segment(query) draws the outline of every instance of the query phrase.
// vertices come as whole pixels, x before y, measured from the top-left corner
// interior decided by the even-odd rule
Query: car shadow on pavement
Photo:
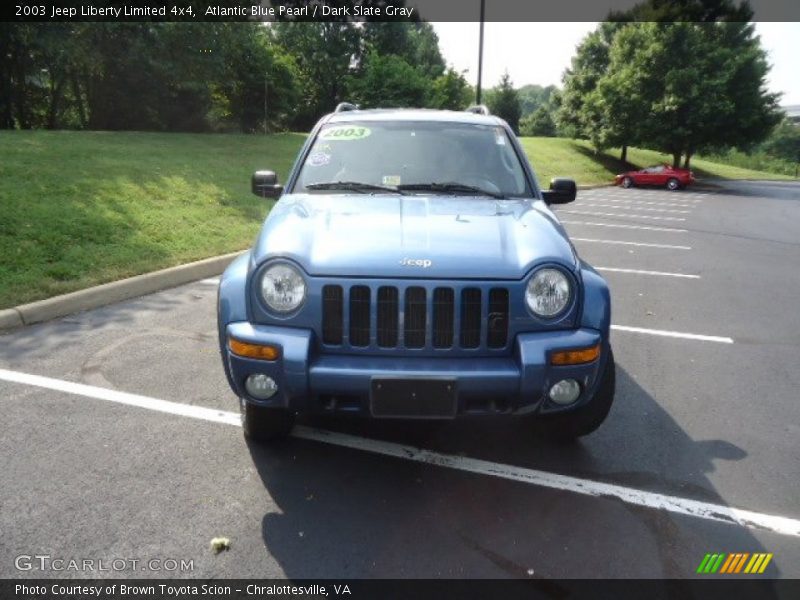
[[[627,504],[618,500],[565,492],[294,438],[273,445],[247,444],[262,481],[278,510],[263,516],[264,549],[278,561],[287,577],[535,578],[541,581],[583,577],[658,578],[696,577],[695,572],[706,552],[768,552],[747,528]],[[423,423],[312,419],[306,425],[447,453],[600,481],[726,505],[705,474],[714,472],[716,460],[742,460],[746,453],[726,440],[692,440],[651,395],[617,366],[617,399],[607,422],[597,433],[572,445],[558,445],[534,434],[529,426],[512,419],[449,422],[438,427]],[[781,573],[774,563],[767,574],[775,578]]]
[[[800,181],[796,180],[742,180],[728,179],[715,177],[706,179],[704,183],[708,184],[714,192],[730,196],[755,197],[779,200],[800,201]]]

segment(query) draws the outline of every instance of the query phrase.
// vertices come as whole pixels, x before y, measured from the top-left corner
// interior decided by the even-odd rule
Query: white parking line
[[[692,340],[731,344],[735,341],[729,337],[714,336],[679,332],[627,326],[617,325],[611,325],[612,330],[658,336]]]
[[[591,195],[609,195],[615,197],[628,199],[642,197],[646,197],[681,201],[698,199],[701,194],[684,192],[678,194],[665,190],[641,188],[634,190],[626,190],[623,188],[612,188],[602,189],[598,188],[593,190],[587,190],[579,191],[578,194]]]
[[[211,278],[207,279],[204,279],[199,282],[203,284],[214,285],[218,285],[220,280],[218,279],[220,278]]]
[[[293,433],[294,437],[459,471],[498,478],[598,498],[616,498],[628,504],[719,522],[791,536],[800,537],[800,520],[786,517],[657,493],[630,487],[461,456],[455,456],[391,442],[358,437],[346,434],[298,426]],[[0,379],[73,394],[229,425],[240,425],[239,415],[233,412],[221,411],[151,398],[44,377],[0,369]]]
[[[674,214],[690,214],[691,210],[679,210],[659,208],[655,208],[636,206],[634,209],[649,212],[654,212]],[[587,207],[594,208],[608,208],[624,210],[628,207],[611,204],[598,204],[580,203],[577,205],[581,208]]]
[[[561,209],[559,212],[574,214],[578,214],[596,216],[621,217],[626,218],[648,219],[653,220],[685,221],[687,219],[680,217],[674,217],[656,216],[632,214],[609,213],[601,212],[584,211],[574,210],[567,210]]]
[[[698,279],[702,278],[698,275],[677,273],[645,270],[627,269],[623,268],[601,267],[595,266],[594,268],[599,271],[610,272],[645,275],[673,277],[677,278]]]
[[[598,222],[575,221],[569,220],[561,220],[562,225],[563,224],[594,226],[617,228],[643,230],[678,233],[687,233],[688,229],[671,228],[652,226],[635,225],[625,224],[602,223]]]
[[[662,207],[666,206],[682,208],[695,208],[697,204],[686,204],[667,202],[651,202],[628,199],[623,199],[616,197],[611,197],[607,196],[603,197],[598,196],[596,197],[593,196],[589,197],[578,197],[578,201],[585,199],[593,201],[596,199],[601,199],[605,202],[616,204],[631,204],[637,206],[643,205],[644,206],[658,206]]]
[[[240,418],[238,414],[196,406],[161,400],[129,393],[46,377],[0,369],[0,379],[21,384],[25,384],[82,396],[173,414],[226,424],[240,424]]]
[[[641,247],[646,247],[668,249],[687,250],[691,250],[692,247],[680,245],[658,244],[650,243],[634,242],[615,240],[607,240],[588,238],[570,237],[571,240],[592,243],[601,243],[610,244],[627,245]]]

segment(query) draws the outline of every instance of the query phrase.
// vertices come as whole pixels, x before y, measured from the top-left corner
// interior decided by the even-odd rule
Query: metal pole
[[[480,18],[479,41],[478,73],[476,93],[476,104],[480,105],[482,97],[482,66],[483,52],[484,30],[485,6],[485,0],[480,0]]]

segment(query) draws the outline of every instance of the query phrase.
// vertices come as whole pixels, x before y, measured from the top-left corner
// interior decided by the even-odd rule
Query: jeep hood
[[[476,196],[457,197],[452,196],[332,194],[294,194],[284,196],[274,207],[264,225],[254,248],[253,259],[255,265],[276,256],[282,256],[298,262],[309,275],[322,276],[443,278],[520,279],[537,263],[556,262],[574,270],[577,266],[577,259],[563,229],[543,202],[527,202],[519,200],[498,201]]]

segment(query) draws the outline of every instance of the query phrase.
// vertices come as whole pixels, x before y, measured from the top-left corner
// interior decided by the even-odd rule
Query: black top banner
[[[800,21],[800,3],[796,0],[723,0],[719,1],[691,0],[676,2],[666,11],[664,0],[253,0],[198,2],[187,0],[110,2],[99,0],[71,1],[10,1],[0,5],[0,21],[54,22],[83,21],[131,22],[140,21],[272,21],[285,20],[308,21],[398,21],[469,22],[481,20],[482,8],[484,21],[509,22],[591,22],[607,20],[635,8],[637,20],[714,21],[714,7],[726,5],[740,8],[743,20],[789,22]]]

